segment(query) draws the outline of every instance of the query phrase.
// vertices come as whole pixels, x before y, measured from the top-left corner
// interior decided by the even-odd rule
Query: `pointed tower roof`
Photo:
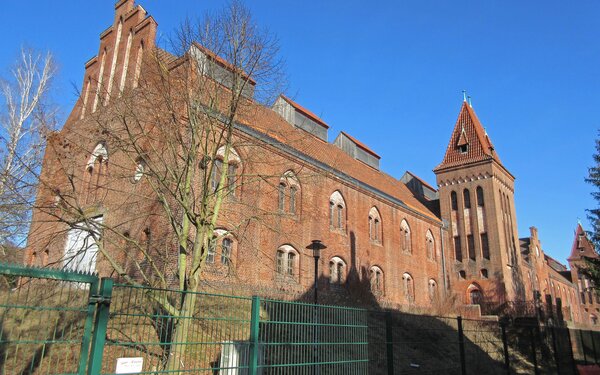
[[[587,235],[581,224],[579,222],[575,231],[575,235],[570,255],[567,261],[579,260],[583,257],[597,258],[599,256],[595,251],[594,246],[591,241],[587,237]]]
[[[471,106],[465,100],[462,105],[461,109],[443,160],[434,170],[434,173],[442,169],[467,165],[476,162],[487,160],[494,160],[502,165],[492,143]]]

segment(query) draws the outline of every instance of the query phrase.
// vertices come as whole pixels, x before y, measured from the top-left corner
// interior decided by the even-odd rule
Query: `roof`
[[[588,239],[587,234],[580,223],[578,223],[576,228],[573,242],[570,257],[569,255],[568,261],[579,260],[584,257],[597,258],[598,254],[596,253],[595,248],[591,241]]]
[[[341,131],[341,133],[353,142],[360,148],[363,150],[379,159],[380,159],[380,156],[373,151],[364,144],[355,138],[351,136],[347,133],[343,131]]]
[[[305,155],[371,187],[402,202],[410,209],[440,224],[440,218],[428,207],[417,199],[406,185],[392,176],[375,169],[349,155],[338,147],[331,143],[325,143],[317,137],[306,137],[306,132],[291,125],[272,109],[255,104],[242,107],[239,119],[240,123],[279,141]]]
[[[563,272],[568,270],[567,266],[561,263],[547,254],[544,254],[544,257],[548,264],[551,268],[558,272]]]
[[[443,160],[434,170],[435,171],[451,167],[461,166],[481,161],[490,160],[494,160],[502,165],[491,141],[471,106],[463,102],[461,109]],[[461,152],[459,146],[468,145],[466,152]]]
[[[282,94],[281,93],[281,98],[285,100],[287,102],[298,111],[325,128],[328,129],[329,127],[324,121],[315,114],[309,110],[300,105],[289,98]]]
[[[421,178],[413,173],[409,171],[406,171],[406,173],[410,174],[412,177],[416,179],[422,184],[426,187],[435,192],[437,192],[437,190]]]
[[[233,65],[229,62],[224,59],[211,50],[194,41],[192,44],[203,52],[207,57],[221,65],[227,69],[232,71],[240,68]],[[242,71],[241,73],[244,78],[248,80],[251,84],[255,85],[256,81],[246,74],[248,73]]]

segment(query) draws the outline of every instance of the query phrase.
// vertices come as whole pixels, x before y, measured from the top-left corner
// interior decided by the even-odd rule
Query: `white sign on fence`
[[[135,374],[143,371],[143,357],[131,357],[129,358],[118,358],[117,361],[115,374]]]

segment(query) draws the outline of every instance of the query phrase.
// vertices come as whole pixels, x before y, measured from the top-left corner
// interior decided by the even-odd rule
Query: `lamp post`
[[[314,266],[314,304],[318,304],[318,263],[320,256],[321,250],[328,248],[319,240],[312,240],[311,244],[307,248],[313,250]]]
[[[320,375],[320,368],[318,362],[319,358],[318,353],[318,323],[317,325],[318,317],[317,307],[318,299],[318,263],[320,255],[321,250],[327,248],[320,240],[312,240],[311,244],[306,248],[313,251],[314,265],[314,295],[313,318],[314,323],[313,328],[314,343],[313,348],[313,358],[314,368],[313,375]]]

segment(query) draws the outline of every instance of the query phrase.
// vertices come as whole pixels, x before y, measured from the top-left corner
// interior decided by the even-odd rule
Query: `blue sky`
[[[323,118],[330,126],[330,141],[343,129],[382,155],[382,170],[398,179],[407,169],[435,185],[435,176],[431,171],[442,159],[462,101],[462,90],[466,89],[473,99],[473,106],[489,134],[503,163],[516,177],[516,204],[519,236],[529,236],[529,226],[538,227],[544,250],[562,262],[569,254],[578,217],[587,228],[586,209],[595,205],[589,194],[593,189],[583,181],[591,164],[595,138],[600,127],[600,22],[600,2],[594,1],[412,1],[284,1],[259,0],[247,2],[258,22],[278,36],[289,79],[288,95]],[[113,1],[29,1],[4,1],[0,15],[0,34],[3,38],[0,54],[0,70],[4,75],[22,44],[54,53],[60,69],[55,96],[66,118],[76,98],[76,91],[81,85],[84,63],[98,52],[98,35],[112,23]],[[187,16],[194,18],[223,5],[222,1],[147,1],[138,2],[159,22],[159,35],[167,35]]]

